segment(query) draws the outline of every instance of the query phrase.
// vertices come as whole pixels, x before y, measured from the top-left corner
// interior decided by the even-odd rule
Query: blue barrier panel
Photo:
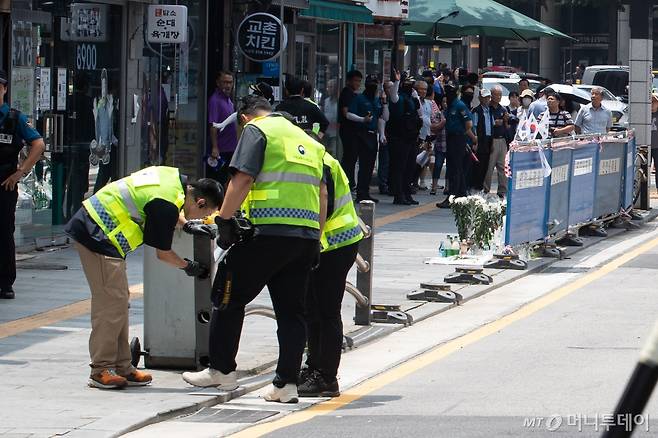
[[[515,245],[520,243],[536,241],[542,239],[546,234],[546,201],[548,193],[548,178],[544,177],[538,151],[515,151],[510,154],[510,165],[512,172],[508,189],[506,217],[506,231],[505,235],[506,245]]]
[[[601,144],[599,150],[598,169],[598,173],[596,177],[596,184],[594,208],[594,217],[598,218],[619,212],[622,199],[622,179],[626,157],[626,147],[625,142],[607,142]]]
[[[594,196],[598,163],[598,151],[599,147],[597,143],[590,143],[578,147],[574,149],[572,154],[571,175],[570,191],[569,214],[569,225],[575,225],[589,221],[594,218]]]
[[[548,234],[552,235],[568,229],[569,213],[570,180],[572,156],[572,149],[568,148],[550,150],[550,161],[552,169],[550,178],[549,205],[547,223]]]
[[[636,145],[635,138],[633,135],[628,141],[626,148],[625,169],[624,176],[623,189],[624,193],[623,198],[622,208],[627,209],[631,207],[633,203],[633,189],[635,173],[635,165]]]

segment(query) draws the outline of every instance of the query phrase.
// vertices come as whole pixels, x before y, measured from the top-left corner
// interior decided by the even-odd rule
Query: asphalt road
[[[596,437],[603,432],[603,416],[611,414],[635,364],[641,347],[658,316],[658,246],[616,269],[597,271],[604,275],[531,314],[524,315],[450,354],[443,355],[408,374],[389,376],[387,383],[374,390],[356,388],[354,400],[347,400],[316,406],[315,414],[297,424],[281,428],[264,436],[271,437],[396,437],[405,436],[428,437]],[[658,436],[658,394],[654,393],[652,402],[634,436]],[[533,275],[533,281],[542,282],[542,274]]]

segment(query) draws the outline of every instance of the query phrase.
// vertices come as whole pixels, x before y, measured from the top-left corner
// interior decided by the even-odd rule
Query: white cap
[[[484,88],[480,90],[480,96],[483,97],[490,97],[491,95],[491,93],[489,89]]]

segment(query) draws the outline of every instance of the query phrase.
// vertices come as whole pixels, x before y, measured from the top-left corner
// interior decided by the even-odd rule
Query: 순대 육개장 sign
[[[147,41],[151,43],[184,43],[187,39],[187,7],[178,5],[149,5],[148,9],[147,32]]]
[[[266,13],[255,13],[246,17],[239,25],[237,34],[238,40],[238,47],[245,57],[254,61],[260,62],[264,62],[278,57],[285,48],[287,44],[287,32],[280,19],[273,15]]]

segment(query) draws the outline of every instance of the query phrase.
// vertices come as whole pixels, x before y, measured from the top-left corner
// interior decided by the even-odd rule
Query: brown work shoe
[[[126,380],[128,386],[144,386],[149,384],[152,382],[152,378],[151,374],[139,370],[135,370],[128,374],[123,376]]]
[[[101,389],[119,389],[124,387],[128,384],[127,379],[116,374],[116,372],[112,369],[107,369],[96,374],[92,374],[89,379],[88,384],[91,387],[95,387]]]

